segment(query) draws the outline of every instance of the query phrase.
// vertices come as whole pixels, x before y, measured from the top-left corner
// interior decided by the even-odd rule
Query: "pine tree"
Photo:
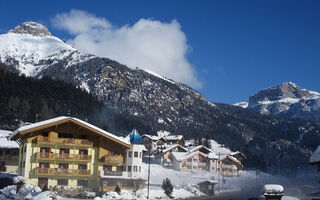
[[[164,191],[164,192],[168,197],[172,198],[171,193],[172,195],[173,190],[173,186],[169,178],[167,178],[163,180],[162,185],[163,186],[161,186]]]

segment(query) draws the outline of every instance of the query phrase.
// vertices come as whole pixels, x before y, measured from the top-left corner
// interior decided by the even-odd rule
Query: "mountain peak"
[[[46,27],[41,24],[40,24],[36,22],[28,21],[30,22],[25,22],[20,25],[16,26],[14,29],[9,31],[9,33],[27,34],[30,34],[34,36],[39,36],[43,37],[46,36],[50,36],[51,34]]]

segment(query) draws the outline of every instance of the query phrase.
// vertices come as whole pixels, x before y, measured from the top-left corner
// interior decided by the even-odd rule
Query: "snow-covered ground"
[[[221,194],[231,192],[240,192],[253,190],[257,191],[256,194],[261,194],[262,187],[266,184],[279,184],[283,186],[285,196],[282,200],[296,200],[303,199],[304,195],[302,191],[303,186],[307,185],[311,179],[318,180],[313,174],[295,177],[291,179],[269,175],[264,173],[257,173],[254,171],[241,171],[238,177],[227,177],[223,178],[208,172],[181,172],[165,168],[159,165],[152,164],[150,167],[150,184],[151,182],[150,191],[150,199],[169,199],[161,188],[162,181],[166,178],[169,178],[174,186],[174,188],[172,196],[176,198],[198,197],[198,196],[203,195],[198,188],[197,183],[213,178],[220,183],[215,186],[216,195],[219,196]],[[9,186],[1,190],[0,200],[14,199],[19,200],[24,198],[22,197],[27,197],[31,200],[48,200],[55,196],[55,193],[51,192],[41,192],[37,186],[26,184],[22,190],[17,195],[15,192],[17,186]],[[122,199],[147,199],[147,187],[142,190],[139,190],[135,192],[131,190],[122,190],[120,195],[114,192],[109,192],[100,197],[96,197],[95,200]],[[142,169],[143,171],[143,178],[147,180],[148,165],[144,164]],[[316,189],[316,185],[308,186],[308,187]],[[58,196],[58,200],[64,200],[64,198]]]

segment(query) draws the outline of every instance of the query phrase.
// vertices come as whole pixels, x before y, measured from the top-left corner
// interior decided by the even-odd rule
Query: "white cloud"
[[[142,69],[147,69],[174,80],[185,83],[195,88],[199,88],[203,85],[198,79],[195,70],[186,57],[187,52],[189,48],[187,42],[185,34],[182,31],[178,20],[173,20],[169,23],[164,23],[156,20],[148,19],[141,19],[132,26],[128,25],[116,28],[105,18],[99,18],[89,13],[79,10],[72,10],[68,13],[61,13],[56,15],[52,20],[53,25],[57,28],[65,30],[74,36],[72,40],[76,48],[81,51],[97,55],[103,57],[111,58],[132,68],[138,67]]]

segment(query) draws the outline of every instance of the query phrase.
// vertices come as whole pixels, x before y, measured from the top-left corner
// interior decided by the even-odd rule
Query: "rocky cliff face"
[[[251,110],[239,108],[234,106],[209,102],[200,94],[191,88],[185,85],[155,74],[138,69],[131,69],[124,65],[112,60],[82,53],[52,35],[34,36],[31,30],[28,34],[12,33],[0,35],[0,52],[1,62],[6,64],[7,68],[14,72],[37,78],[46,76],[71,83],[97,96],[109,109],[127,116],[138,121],[148,127],[148,134],[153,134],[161,130],[168,131],[174,134],[182,134],[188,137],[198,137],[208,135],[219,143],[224,144],[234,150],[243,150],[245,144],[249,144],[255,155],[264,155],[268,159],[282,151],[292,151],[299,161],[304,161],[308,160],[309,149],[313,150],[320,140],[310,138],[319,138],[320,129],[318,125],[305,121],[261,115]],[[303,90],[296,90],[289,84],[281,89],[273,89],[267,92],[268,100],[263,94],[258,94],[251,98],[250,103],[258,105],[262,101],[279,101],[279,95],[291,98],[301,97],[307,95]],[[279,144],[272,155],[270,150],[274,140],[278,140]],[[28,48],[33,44],[35,48]]]
[[[320,123],[320,94],[316,92],[302,89],[297,85],[291,82],[285,82],[285,83],[262,90],[249,97],[249,103],[248,108],[251,108],[263,114],[269,114],[286,116],[294,118],[298,118],[315,121],[315,122]]]
[[[25,22],[22,24],[17,26],[12,30],[9,31],[9,33],[26,34],[30,34],[34,36],[39,36],[43,37],[46,36],[50,36],[51,34],[46,27],[38,23],[29,21],[31,22]]]

